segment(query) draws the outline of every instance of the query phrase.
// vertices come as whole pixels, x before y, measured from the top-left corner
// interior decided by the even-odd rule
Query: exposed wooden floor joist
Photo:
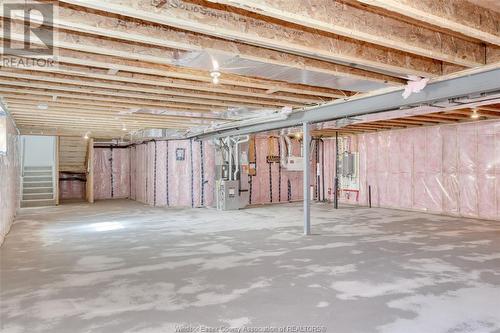
[[[399,16],[403,16],[434,26],[495,45],[500,46],[500,32],[498,28],[500,21],[500,13],[483,7],[477,6],[465,0],[420,0],[416,1],[410,0],[354,0],[360,3],[387,11]]]
[[[0,95],[23,133],[37,132],[73,135],[82,135],[90,131],[93,137],[111,138],[150,128],[185,129],[227,121],[225,114],[239,110],[278,110],[284,107],[296,109],[360,95],[364,90],[360,86],[381,87],[404,85],[409,75],[433,77],[458,71],[465,68],[500,62],[500,48],[499,13],[463,0],[310,0],[306,2],[295,0],[168,0],[164,1],[138,0],[59,0],[58,13],[52,22],[58,34],[54,42],[57,58],[56,67],[15,68],[3,62],[0,68]],[[340,129],[322,129],[320,133],[359,133],[470,120],[470,109],[352,124]],[[24,45],[24,27],[21,17],[8,17],[0,10],[0,16],[12,29],[10,36],[0,35],[1,42],[10,41],[15,48]],[[212,83],[211,72],[219,58],[223,62],[219,84]],[[498,118],[498,107],[481,108],[482,119]],[[35,58],[27,54],[26,58],[9,57],[17,62]],[[36,25],[42,19],[35,14],[29,18]],[[247,66],[244,71],[238,71],[237,66]],[[33,44],[41,45],[41,41],[31,40]]]
[[[478,118],[471,118],[473,111],[470,109],[463,109],[431,113],[415,116],[409,116],[373,121],[361,122],[357,122],[337,129],[333,128],[325,128],[312,131],[313,135],[317,137],[325,137],[334,136],[337,132],[343,135],[364,133],[387,130],[444,124],[448,123],[467,122],[491,119],[500,119],[500,105],[496,104],[489,106],[481,106],[477,108]]]
[[[156,7],[152,5],[151,1],[141,0],[129,0],[105,2],[94,0],[62,0],[61,2],[125,16],[219,38],[238,41],[252,45],[267,48],[317,59],[348,64],[355,64],[361,68],[365,68],[380,72],[389,72],[401,77],[411,74],[426,76],[435,76],[442,73],[441,62],[428,58],[419,57],[398,51],[380,47],[376,47],[366,43],[359,43],[332,35],[324,35],[279,24],[240,14],[235,11],[223,10],[219,8],[211,8],[194,3],[178,1],[175,6],[168,2],[164,6]]]
[[[229,5],[258,14],[264,15],[310,28],[390,48],[467,67],[474,67],[484,64],[484,47],[480,43],[458,38],[439,32],[417,26],[375,13],[363,10],[340,1],[318,0],[307,0],[307,7],[302,0],[208,0],[209,2]]]
[[[63,7],[60,7],[58,17],[54,22],[55,27],[62,31],[72,32],[73,34],[63,32],[63,37],[59,45],[64,45],[69,49],[82,50],[87,45],[78,38],[86,38],[87,42],[91,41],[95,43],[93,50],[99,52],[112,52],[112,50],[100,50],[98,45],[115,40],[114,44],[119,46],[118,50],[123,50],[139,43],[143,49],[146,45],[150,47],[150,52],[145,54],[154,54],[155,46],[158,53],[159,48],[182,51],[176,53],[173,60],[173,54],[169,56],[170,61],[176,60],[182,52],[211,52],[222,55],[237,56],[243,59],[292,68],[303,69],[315,72],[344,77],[363,79],[383,82],[400,83],[401,81],[390,76],[373,73],[350,67],[276,51],[271,49],[265,49],[249,45],[184,31],[176,30],[164,25],[132,20],[126,20],[91,12]],[[157,60],[161,63],[167,63],[166,59],[151,58]],[[136,44],[119,43],[115,41],[131,42]],[[89,36],[107,38],[103,40],[98,38],[92,38]],[[22,37],[17,35],[18,40]],[[90,46],[85,49],[91,50]]]

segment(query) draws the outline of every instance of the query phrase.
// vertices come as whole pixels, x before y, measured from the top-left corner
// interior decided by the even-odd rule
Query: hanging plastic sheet
[[[442,214],[500,220],[499,161],[500,157],[500,121],[483,121],[455,125],[446,125],[364,134],[359,136],[361,193],[361,198],[366,198],[368,185],[372,187],[372,205],[377,206],[419,210]]]
[[[157,162],[157,156],[155,156],[157,152],[157,142],[148,142],[146,145],[146,158],[145,156],[146,167],[145,171],[146,175],[146,203],[150,205],[154,205],[154,202],[156,194],[155,181],[155,176],[156,178],[155,171]]]
[[[0,178],[2,181],[2,186],[0,186],[0,245],[1,245],[12,224],[16,211],[19,206],[20,180],[21,160],[19,135],[10,117],[6,116],[3,120],[0,126],[4,126],[7,134],[6,139],[7,155],[0,155]]]
[[[500,155],[495,154],[500,152],[500,141],[496,141],[497,137],[495,132],[500,128],[500,124],[490,123],[480,123],[477,128],[478,138],[478,149],[477,153],[478,169],[478,211],[480,216],[484,218],[494,218],[497,214],[497,204],[495,195],[497,178],[496,169]],[[495,158],[492,162],[491,155]]]
[[[204,189],[203,193],[204,195],[204,202],[205,206],[209,207],[213,207],[215,204],[215,147],[211,141],[203,141],[203,153],[204,157],[202,161],[203,165],[204,177],[203,175],[204,185],[203,183]]]
[[[288,202],[289,193],[289,189],[288,185],[290,184],[290,197],[291,201],[302,200],[303,194],[302,182],[303,174],[302,172],[291,171],[281,168],[281,187],[280,184],[280,172],[278,163],[273,163],[269,164],[266,159],[268,155],[279,155],[278,138],[270,138],[267,136],[256,136],[256,147],[257,173],[252,179],[252,204],[264,204],[271,203],[271,194],[272,196],[272,203],[284,202]],[[296,140],[292,140],[292,154],[295,156],[300,156],[300,143]],[[285,150],[285,147],[280,148]]]
[[[190,142],[189,140],[181,140],[177,141],[171,141],[169,147],[169,178],[171,181],[169,182],[170,202],[171,206],[190,207],[192,202],[191,197],[192,193],[191,176],[191,165]]]
[[[95,200],[109,199],[112,197],[111,192],[112,187],[111,172],[111,148],[94,148],[94,162],[93,166],[94,176],[94,196]]]
[[[167,141],[158,141],[156,144],[156,199],[155,201],[157,206],[167,206],[167,171]]]
[[[112,164],[113,188],[113,198],[128,198],[130,194],[130,150],[127,148],[114,148],[112,152],[113,163]]]
[[[131,163],[130,171],[131,187],[131,198],[150,205],[176,207],[200,207],[213,205],[213,197],[215,173],[215,148],[207,141],[203,141],[203,168],[201,163],[202,159],[201,155],[202,149],[199,141],[181,140],[172,140],[168,141],[153,141],[129,147],[131,153],[130,157]]]
[[[130,194],[130,152],[129,148],[115,148],[108,147],[104,148],[94,148],[94,197],[96,200],[111,199],[128,198]]]

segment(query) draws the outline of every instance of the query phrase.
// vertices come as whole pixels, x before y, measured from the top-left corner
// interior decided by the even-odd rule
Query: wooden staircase
[[[59,172],[80,173],[86,173],[86,158],[88,145],[86,140],[81,137],[75,137],[61,136],[59,139]]]
[[[55,195],[54,197],[55,190],[54,173],[52,167],[24,167],[23,174],[23,190],[21,203],[21,207],[33,207],[52,206],[56,204]]]

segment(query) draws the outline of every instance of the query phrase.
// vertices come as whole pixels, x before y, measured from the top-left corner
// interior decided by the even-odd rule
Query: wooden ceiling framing
[[[120,137],[131,131],[150,128],[184,129],[224,121],[220,114],[230,109],[247,108],[254,109],[301,108],[355,95],[358,91],[276,80],[256,75],[241,75],[222,70],[220,84],[213,84],[209,68],[199,69],[186,66],[181,60],[195,52],[206,52],[262,64],[332,76],[341,80],[355,80],[401,86],[409,75],[434,77],[468,68],[500,62],[500,12],[463,0],[270,0],[60,0],[53,24],[56,29],[57,68],[37,67],[28,68],[0,67],[0,94],[22,133],[37,133],[63,135],[81,135],[90,132],[92,137],[107,138]],[[437,114],[347,126],[343,131],[370,131],[455,121],[466,114],[453,113],[444,115]],[[2,11],[3,24],[11,24],[11,36],[0,36],[3,42],[9,39],[14,46],[23,43],[23,22],[7,18]],[[484,110],[484,116],[493,117],[497,112]],[[41,20],[33,15],[35,23]]]
[[[445,124],[449,124],[481,120],[500,119],[500,104],[491,104],[493,105],[481,106],[475,108],[479,118],[471,118],[473,111],[472,109],[460,109],[443,112],[436,112],[413,116],[408,116],[396,118],[390,118],[381,120],[364,122],[357,122],[341,128],[326,128],[312,131],[312,135],[316,137],[328,137],[335,136],[337,132],[340,135],[348,135],[407,128]]]

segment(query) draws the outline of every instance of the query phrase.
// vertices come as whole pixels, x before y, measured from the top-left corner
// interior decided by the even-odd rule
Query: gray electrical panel
[[[352,177],[356,175],[356,171],[355,166],[356,168],[355,162],[356,164],[355,158],[355,154],[349,153],[346,152],[343,157],[342,160],[342,176],[345,177]]]

